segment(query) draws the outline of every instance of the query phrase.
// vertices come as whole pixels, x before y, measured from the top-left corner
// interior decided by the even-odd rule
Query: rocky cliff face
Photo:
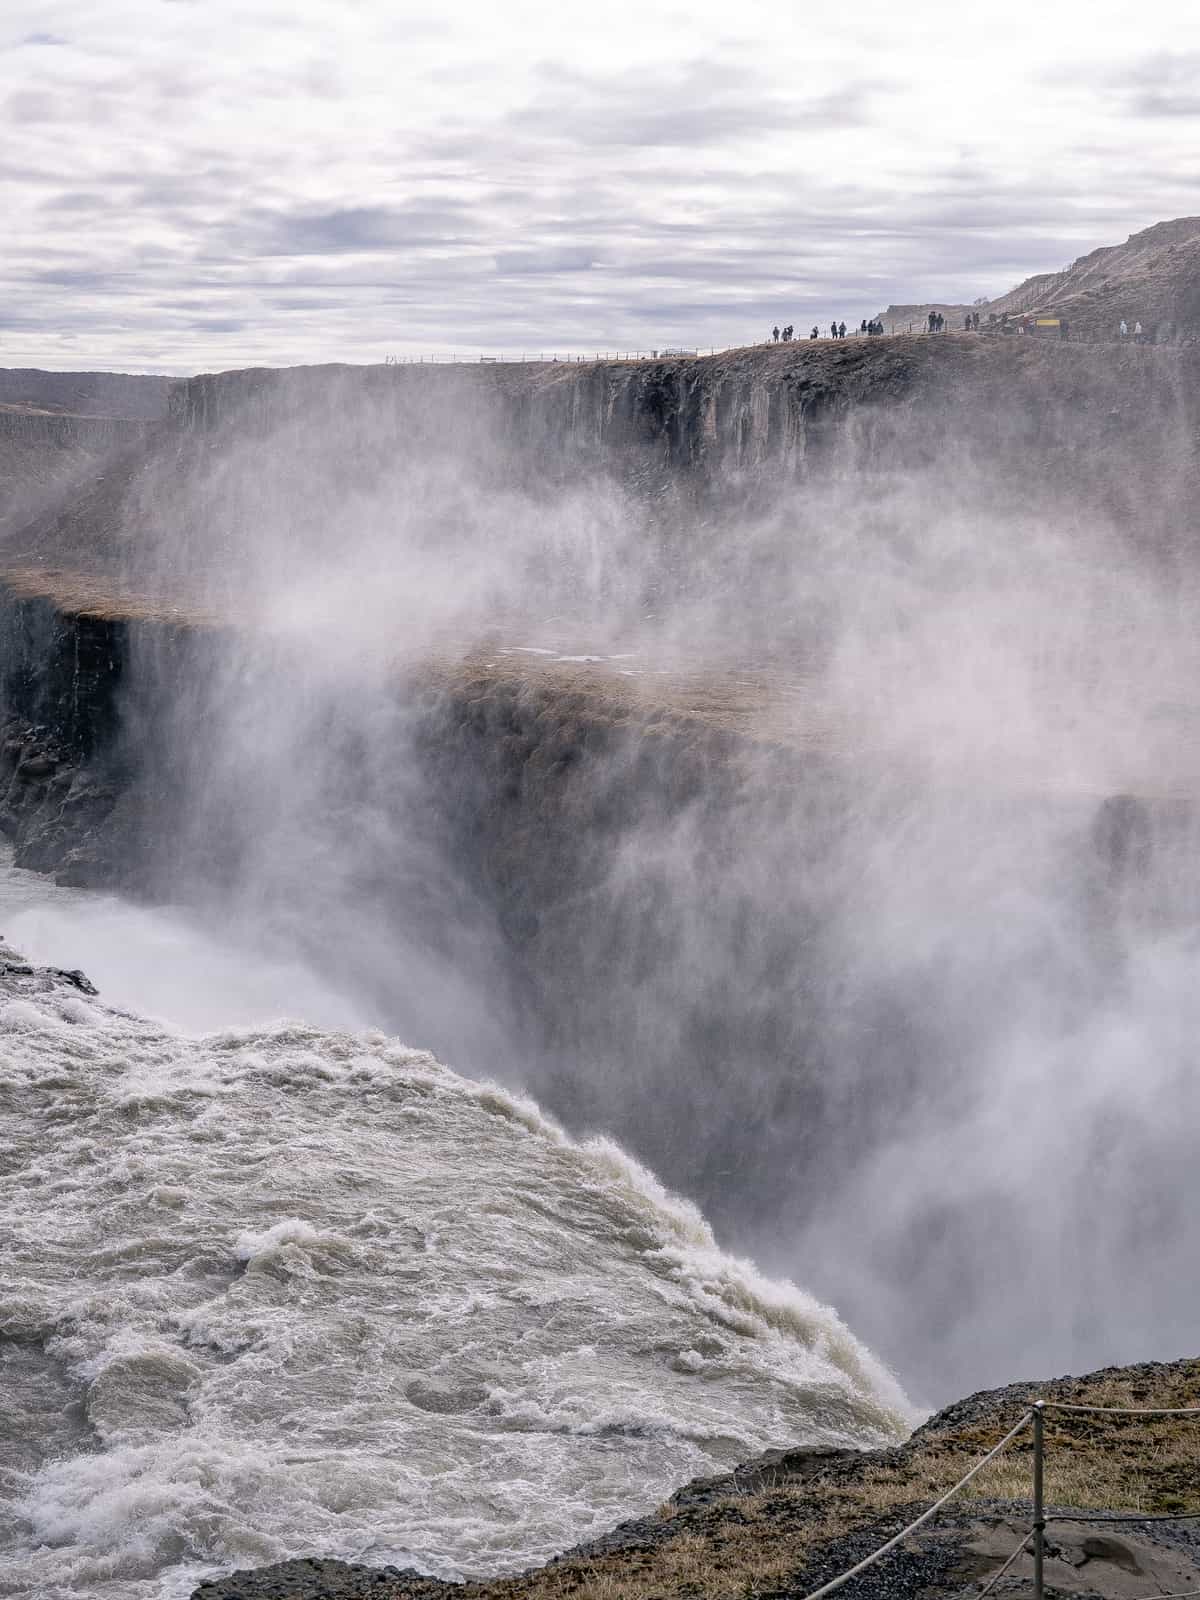
[[[1198,350],[1071,346],[957,335],[763,347],[697,360],[531,366],[324,368],[229,373],[193,378],[175,389],[170,424],[72,474],[68,493],[41,493],[42,511],[0,523],[0,569],[69,604],[138,615],[181,608],[215,617],[246,610],[246,563],[257,563],[259,589],[271,583],[266,559],[288,560],[255,530],[286,527],[297,560],[322,552],[329,523],[350,504],[383,505],[411,494],[411,472],[439,463],[444,485],[463,462],[461,494],[500,502],[515,491],[544,506],[554,495],[614,492],[623,497],[638,548],[612,561],[643,574],[647,597],[718,573],[733,593],[756,581],[738,525],[821,495],[935,493],[970,514],[1052,518],[1074,528],[1081,552],[1100,524],[1155,561],[1194,566],[1194,532],[1184,509],[1200,491]]]
[[[1197,488],[1200,356],[1190,349],[1104,348],[947,335],[760,347],[704,359],[477,368],[322,368],[221,374],[190,379],[173,394],[172,415],[178,430],[211,438],[227,430],[268,432],[299,418],[319,442],[319,418],[362,414],[377,444],[391,421],[411,425],[415,412],[466,405],[468,415],[487,415],[511,450],[510,469],[518,475],[560,478],[598,470],[613,472],[671,513],[770,497],[788,486],[843,474],[913,471],[940,463],[954,484],[969,475],[1033,502],[1109,511],[1129,527],[1162,536],[1178,516],[1179,498]]]
[[[61,882],[83,886],[105,886],[125,881],[136,858],[136,841],[130,832],[131,812],[141,798],[135,780],[140,766],[122,722],[121,684],[128,658],[130,623],[64,612],[43,598],[20,598],[7,591],[0,599],[0,705],[0,831],[13,841],[18,865],[52,874]]]

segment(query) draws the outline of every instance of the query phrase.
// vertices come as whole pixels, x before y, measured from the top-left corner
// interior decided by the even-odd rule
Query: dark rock
[[[69,984],[84,994],[92,996],[98,995],[99,991],[80,969],[49,969],[55,977]]]

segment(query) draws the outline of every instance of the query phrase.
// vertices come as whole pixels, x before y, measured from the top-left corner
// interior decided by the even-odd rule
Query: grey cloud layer
[[[1118,85],[1127,94],[1130,109],[1138,116],[1154,118],[1200,117],[1200,53],[1176,54],[1162,53],[1146,57],[1119,78]]]
[[[538,72],[543,84],[532,102],[511,112],[506,120],[513,129],[552,141],[591,148],[610,146],[632,148],[721,146],[803,128],[833,129],[867,124],[871,97],[883,86],[873,82],[851,83],[842,89],[813,97],[787,96],[768,90],[758,74],[729,64],[698,60],[669,75],[632,70],[616,79],[573,71],[559,63],[543,63]]]
[[[6,134],[0,188],[9,231],[0,265],[0,364],[135,365],[169,370],[322,358],[373,359],[403,349],[582,349],[732,342],[759,337],[773,321],[856,320],[890,300],[996,292],[1114,237],[1113,214],[1138,227],[1189,189],[1190,173],[1166,161],[1148,198],[1144,160],[1107,156],[1102,194],[1082,159],[1038,191],[978,150],[952,150],[903,181],[862,161],[864,147],[891,155],[905,103],[902,85],[868,73],[791,87],[742,60],[695,57],[669,67],[584,72],[547,59],[512,104],[474,108],[471,72],[447,69],[440,110],[413,127],[359,124],[342,69],[314,57],[222,75],[217,60],[163,62],[144,72],[109,57],[92,62],[43,37],[0,56]],[[1146,58],[1122,70],[1124,100],[1147,119],[1189,116],[1199,57]]]

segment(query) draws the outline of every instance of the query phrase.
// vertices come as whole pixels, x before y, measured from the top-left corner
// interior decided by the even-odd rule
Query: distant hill
[[[117,418],[139,421],[156,421],[166,417],[168,391],[175,380],[161,376],[98,372],[55,372],[36,369],[0,369],[0,407],[83,416]]]
[[[1036,274],[1004,294],[978,307],[986,323],[988,315],[1021,315],[1038,312],[1066,316],[1076,333],[1094,337],[1113,337],[1123,318],[1131,328],[1138,319],[1157,342],[1200,339],[1200,216],[1161,222],[1132,235],[1124,244],[1099,248],[1078,259],[1062,272]],[[882,315],[885,324],[902,327],[923,322],[931,308],[944,311],[950,328],[961,327],[966,304],[891,305]]]

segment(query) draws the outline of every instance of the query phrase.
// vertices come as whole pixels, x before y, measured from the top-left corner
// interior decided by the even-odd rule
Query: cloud
[[[187,326],[192,332],[213,333],[239,333],[247,326],[245,320],[238,317],[223,317],[209,316],[192,318],[188,321]]]
[[[111,198],[97,192],[77,190],[69,190],[60,192],[45,199],[42,203],[42,209],[51,212],[77,212],[104,211],[111,206]]]
[[[36,89],[23,89],[10,94],[4,102],[4,113],[6,120],[18,124],[44,123],[60,120],[62,113],[59,100],[52,94]]]
[[[1116,86],[1125,92],[1128,110],[1135,116],[1150,118],[1200,117],[1200,52],[1182,54],[1162,53],[1148,56],[1117,77]]]
[[[88,268],[49,268],[32,273],[33,281],[49,286],[107,294],[117,292],[122,286],[110,273]]]
[[[537,73],[541,86],[533,100],[507,114],[507,126],[519,132],[590,147],[685,148],[716,146],[807,128],[826,131],[865,126],[871,119],[870,100],[884,85],[875,81],[853,82],[810,98],[780,95],[758,72],[720,62],[697,60],[669,72],[634,69],[612,75],[586,74],[552,62],[541,63]]]
[[[1159,51],[1143,55],[1128,64],[1117,67],[1105,64],[1053,67],[1042,74],[1042,81],[1057,88],[1082,90],[1119,110],[1124,117],[1152,121],[1200,117],[1200,52]]]
[[[467,205],[451,197],[434,200],[415,200],[394,206],[369,205],[326,209],[303,209],[258,217],[251,244],[269,256],[376,253],[448,246],[464,242],[478,232]]]
[[[520,250],[500,253],[495,258],[495,270],[502,275],[515,276],[550,274],[565,272],[588,271],[597,265],[594,252],[589,247],[552,247],[539,250]]]
[[[112,0],[101,27],[89,0],[55,0],[53,28],[71,47],[0,50],[0,210],[6,219],[0,297],[46,337],[6,340],[7,361],[53,362],[55,341],[87,337],[94,364],[204,366],[370,357],[404,348],[623,347],[639,341],[724,345],[753,337],[772,321],[861,317],[887,301],[991,295],[1160,217],[1196,208],[1186,122],[1200,86],[1195,56],[1098,56],[1071,115],[1030,76],[1026,45],[997,34],[985,83],[932,51],[901,42],[882,53],[866,22],[836,17],[817,37],[781,27],[766,38],[716,4],[690,9],[685,31],[646,0],[608,0],[602,27],[535,0],[491,32],[454,0],[434,28],[413,28],[383,8],[310,0],[298,12],[266,0],[215,35],[208,9]]]

